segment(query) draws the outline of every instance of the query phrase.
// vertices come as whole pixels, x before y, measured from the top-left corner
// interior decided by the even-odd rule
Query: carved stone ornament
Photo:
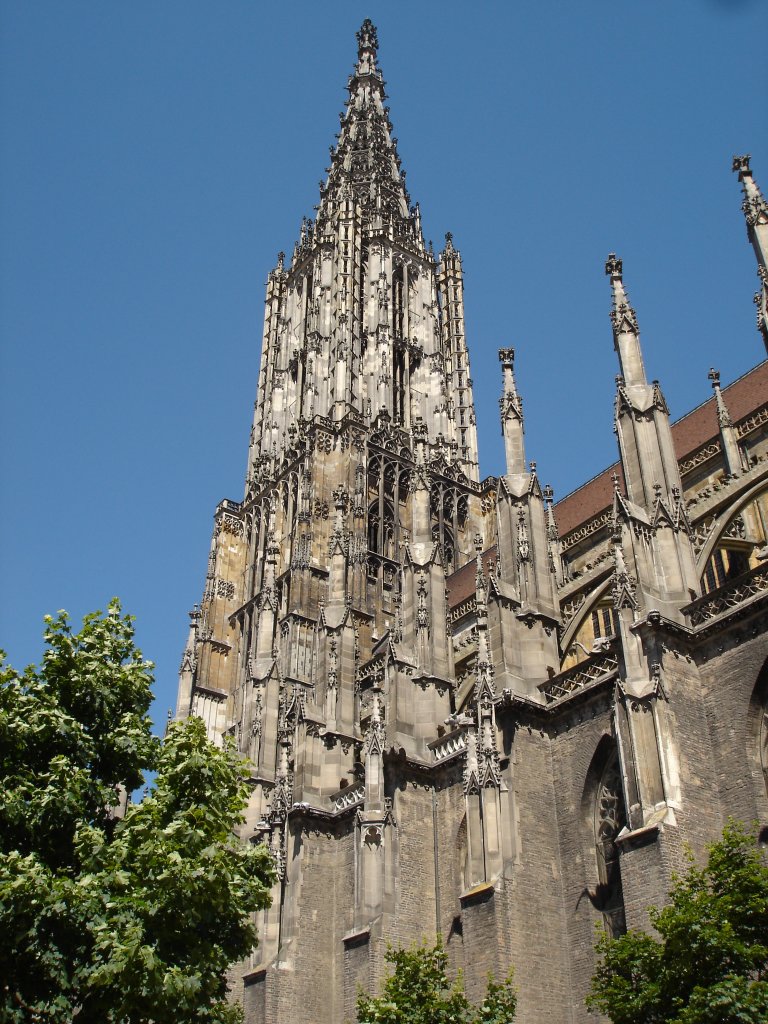
[[[242,537],[244,532],[244,526],[241,519],[229,513],[223,513],[217,518],[216,529],[216,533],[223,532],[236,537]]]

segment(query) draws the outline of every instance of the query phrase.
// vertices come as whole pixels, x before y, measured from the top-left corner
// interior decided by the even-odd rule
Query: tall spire
[[[734,156],[732,167],[733,171],[738,173],[743,191],[742,209],[746,220],[748,237],[754,249],[757,258],[760,287],[753,298],[757,307],[757,326],[768,352],[768,204],[754,180],[750,166],[750,155]]]
[[[411,221],[414,229],[418,218],[415,211],[410,211],[410,198],[405,186],[405,179],[390,122],[383,77],[377,62],[378,39],[375,26],[366,18],[357,34],[358,60],[348,82],[349,95],[345,111],[340,114],[341,129],[336,147],[331,147],[331,163],[326,184],[321,187],[321,202],[319,219],[332,214],[341,201],[352,199],[367,213],[381,216],[383,220]]]
[[[610,314],[613,327],[614,343],[619,358],[622,376],[627,386],[647,384],[639,339],[639,329],[635,311],[630,305],[623,283],[623,265],[621,260],[612,252],[606,261],[605,270],[610,279],[613,299],[612,309]]]

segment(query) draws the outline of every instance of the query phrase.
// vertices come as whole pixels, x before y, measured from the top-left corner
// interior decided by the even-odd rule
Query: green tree
[[[40,671],[30,667],[20,674],[0,664],[0,1020],[120,1024],[230,1021],[238,1015],[225,1001],[227,965],[247,954],[256,942],[251,913],[268,904],[273,869],[266,849],[241,843],[234,835],[248,796],[241,761],[231,746],[220,749],[208,742],[200,720],[171,725],[163,742],[151,737],[149,711],[153,667],[134,646],[132,620],[112,601],[106,614],[87,615],[80,633],[72,633],[65,614],[46,619],[46,650]],[[112,812],[120,791],[129,792],[141,784],[146,770],[157,771],[153,792],[119,818]]]
[[[384,983],[381,996],[372,998],[361,992],[357,1001],[357,1013],[359,1024],[509,1024],[515,1016],[516,996],[512,981],[512,971],[502,983],[489,976],[485,998],[479,1007],[472,1008],[465,995],[461,977],[450,983],[446,975],[448,956],[439,939],[434,946],[416,945],[408,949],[389,949],[385,955],[388,962],[393,965],[393,972]]]
[[[659,937],[631,930],[618,939],[600,938],[597,948],[600,960],[586,1004],[618,1024],[763,1024],[768,1020],[768,869],[752,838],[737,823],[729,822],[721,839],[710,847],[706,865],[699,869],[691,855],[685,875],[674,880],[667,907],[650,910],[651,921]]]

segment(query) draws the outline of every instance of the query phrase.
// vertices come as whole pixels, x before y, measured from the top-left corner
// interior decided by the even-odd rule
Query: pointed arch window
[[[460,535],[465,533],[469,509],[469,500],[467,495],[458,490],[457,486],[438,480],[433,482],[430,493],[430,510],[433,523],[432,538],[441,545],[446,571],[451,572],[457,568],[462,556],[463,548]]]
[[[395,559],[395,519],[393,506],[390,501],[379,502],[375,501],[370,506],[368,512],[368,547],[370,551],[390,559]],[[383,509],[383,515],[380,514],[380,508]]]
[[[764,796],[768,799],[768,660],[766,660],[759,674],[752,696],[751,702],[750,717],[752,724],[748,734],[749,747],[748,752],[748,758],[751,762],[755,752],[764,783]],[[756,742],[756,749],[752,746]]]
[[[440,545],[445,571],[447,575],[454,571],[455,563],[455,546],[452,531],[444,525],[442,533],[438,524],[433,524],[432,529],[432,540]]]
[[[626,824],[626,815],[618,754],[614,746],[607,759],[597,786],[594,808],[594,825],[599,882],[597,906],[602,910],[606,932],[610,937],[615,938],[626,932],[625,912],[620,862],[616,839]]]

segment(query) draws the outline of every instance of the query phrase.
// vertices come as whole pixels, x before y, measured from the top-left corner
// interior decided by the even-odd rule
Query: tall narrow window
[[[405,375],[405,350],[396,344],[394,353],[392,379],[393,395],[393,417],[396,425],[405,425],[406,398]]]
[[[379,501],[377,500],[370,505],[368,513],[368,547],[370,552],[392,559],[396,558],[395,545],[395,518],[392,504],[388,501],[383,502],[383,518],[379,513]]]
[[[597,903],[602,911],[607,934],[614,938],[626,932],[625,913],[619,855],[615,840],[626,823],[626,816],[618,757],[615,748],[608,758],[598,784],[595,803],[594,820],[599,881]]]

